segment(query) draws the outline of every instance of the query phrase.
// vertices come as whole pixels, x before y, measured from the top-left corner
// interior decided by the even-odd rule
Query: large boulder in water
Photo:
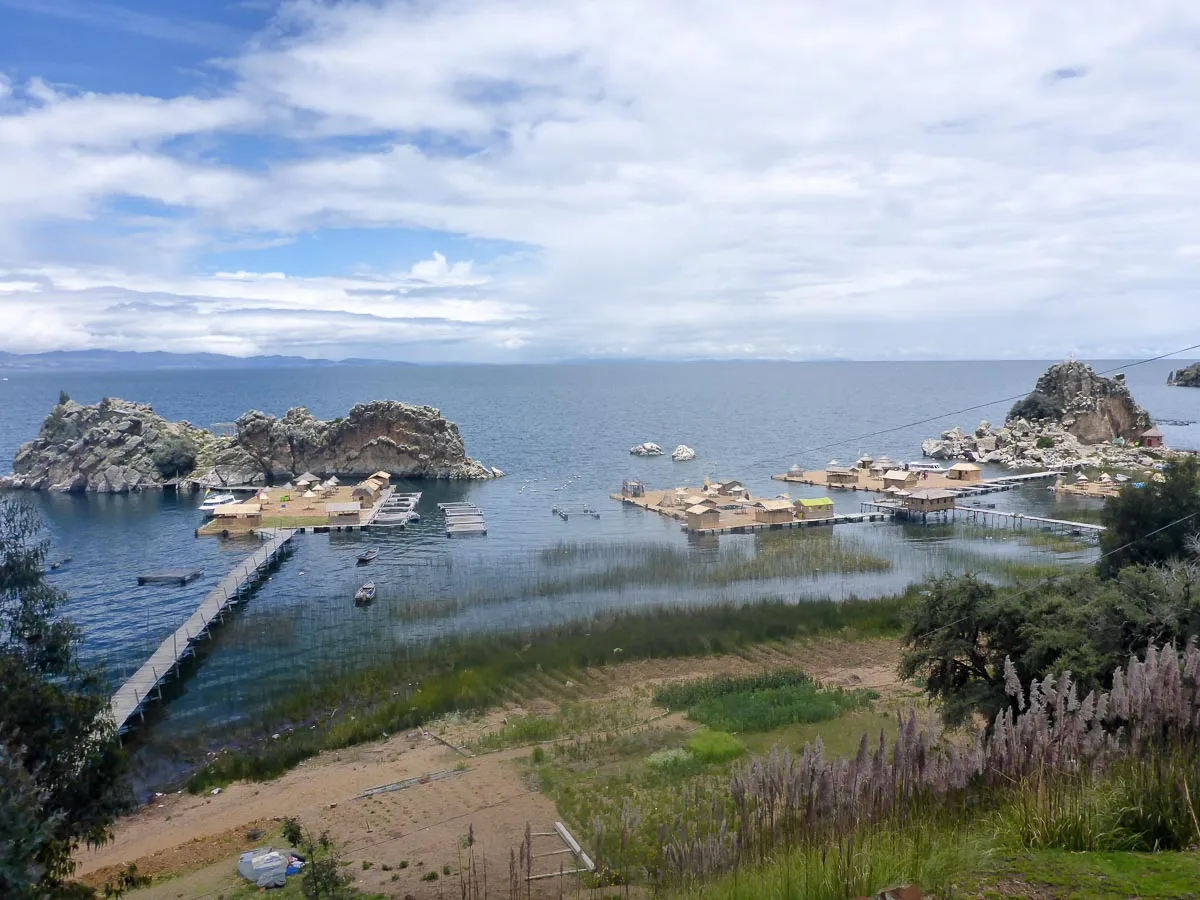
[[[1014,408],[1012,418],[1027,417],[1035,410],[1041,419],[1060,422],[1066,431],[1087,444],[1105,443],[1119,437],[1130,442],[1139,441],[1143,433],[1153,425],[1150,415],[1134,401],[1122,377],[1107,378],[1097,374],[1085,363],[1072,360],[1051,366],[1039,378],[1032,393]]]

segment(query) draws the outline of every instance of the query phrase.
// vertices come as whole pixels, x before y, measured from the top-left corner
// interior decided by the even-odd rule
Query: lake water
[[[881,524],[839,527],[834,535],[793,532],[797,540],[843,540],[894,561],[890,572],[704,587],[633,584],[607,590],[570,586],[588,572],[587,564],[558,565],[553,554],[559,543],[606,542],[620,559],[623,546],[658,542],[694,555],[698,565],[713,564],[719,552],[754,552],[756,537],[724,536],[719,543],[689,541],[675,523],[609,500],[625,478],[642,478],[651,488],[700,483],[705,475],[741,478],[758,495],[820,496],[820,491],[769,480],[796,462],[810,469],[866,451],[903,461],[920,458],[920,441],[955,424],[1002,421],[1011,400],[952,416],[944,413],[1024,394],[1047,365],[1043,361],[889,363],[647,363],[520,367],[391,367],[194,372],[10,374],[0,385],[0,460],[10,460],[21,442],[33,436],[62,388],[83,404],[112,396],[150,403],[162,415],[203,425],[231,421],[251,407],[278,415],[303,404],[319,417],[334,418],[359,401],[387,398],[434,405],[459,426],[471,456],[508,473],[502,480],[476,483],[412,483],[408,489],[423,490],[424,523],[408,530],[369,534],[297,536],[295,554],[223,629],[169,703],[157,709],[138,749],[148,783],[163,778],[229,728],[254,723],[273,699],[309,680],[367,664],[410,643],[453,632],[543,625],[608,609],[772,597],[794,599],[887,594],[923,576],[970,565],[971,555],[1035,558],[1048,552],[961,529],[920,529]],[[253,550],[253,542],[196,539],[199,497],[143,494],[130,496],[29,496],[43,513],[54,559],[72,557],[52,578],[71,597],[67,611],[84,629],[84,653],[118,680],[136,668],[222,575]],[[1166,387],[1167,374],[1179,360],[1131,368],[1126,378],[1134,396],[1158,418],[1200,421],[1200,390]],[[487,538],[447,540],[439,526],[435,503],[467,498],[486,510]],[[1069,517],[1086,500],[1057,500],[1040,484],[986,498],[998,507]],[[379,600],[369,609],[355,609],[350,598],[364,575],[354,558],[367,545],[382,551],[368,572],[379,585]],[[187,587],[137,587],[136,575],[146,569],[203,568],[205,576]],[[695,462],[631,457],[627,448],[643,441],[695,447]],[[1170,446],[1200,448],[1200,425],[1162,427]],[[603,515],[562,520],[549,513],[555,503],[590,504]],[[838,511],[857,512],[863,494],[836,494]],[[937,421],[870,437],[864,435],[936,416]]]

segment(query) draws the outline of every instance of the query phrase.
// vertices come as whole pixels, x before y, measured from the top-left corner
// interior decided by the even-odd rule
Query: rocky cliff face
[[[1068,432],[1087,444],[1096,444],[1119,438],[1135,443],[1152,424],[1149,414],[1134,401],[1122,377],[1108,378],[1098,375],[1086,364],[1073,360],[1052,366],[1038,379],[1033,392],[1047,398],[1062,411],[1058,420]]]
[[[360,477],[382,470],[401,477],[490,478],[502,474],[467,457],[459,430],[432,408],[384,400],[355,406],[347,417],[328,422],[313,418],[304,408],[290,410],[281,420],[253,410],[239,418],[235,437],[219,436],[185,422],[169,423],[146,405],[120,400],[105,400],[91,407],[68,401],[55,406],[36,439],[22,446],[15,457],[13,475],[0,478],[0,488],[117,493],[159,487],[176,477],[202,486],[255,485],[292,478],[308,470],[321,476]]]
[[[214,439],[212,435],[185,422],[171,423],[155,413],[150,406],[117,399],[86,407],[69,400],[56,405],[44,422],[37,439],[22,446],[14,459],[14,475],[0,481],[0,487],[117,493],[160,486],[163,482],[193,469],[197,453]]]
[[[1196,363],[1185,368],[1171,373],[1168,380],[1168,385],[1190,387],[1200,387],[1200,363]]]
[[[458,427],[444,419],[436,408],[389,401],[379,401],[353,406],[347,417],[329,421],[316,420],[304,407],[289,410],[281,420],[257,411],[248,412],[237,420],[237,444],[269,479],[285,479],[310,470],[313,474],[361,477],[381,470],[413,477],[477,479],[495,477],[495,471],[467,457]]]

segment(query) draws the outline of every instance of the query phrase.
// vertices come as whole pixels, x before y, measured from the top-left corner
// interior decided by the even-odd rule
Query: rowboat
[[[368,604],[374,599],[376,591],[375,583],[370,581],[363,584],[354,595],[354,600],[357,605],[364,605]]]
[[[378,555],[378,549],[373,548],[357,555],[357,560],[360,565],[369,563],[375,559]]]

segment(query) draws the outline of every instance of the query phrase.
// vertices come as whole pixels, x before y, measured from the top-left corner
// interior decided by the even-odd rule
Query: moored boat
[[[227,504],[236,502],[236,498],[233,494],[223,493],[205,495],[206,496],[200,506],[201,512],[208,516],[212,516],[215,510],[220,506]]]
[[[377,548],[372,548],[357,555],[357,560],[360,565],[369,563],[377,557],[379,552]]]
[[[374,582],[370,581],[363,584],[355,593],[354,598],[356,605],[364,605],[368,604],[374,599],[376,591],[376,587]]]

